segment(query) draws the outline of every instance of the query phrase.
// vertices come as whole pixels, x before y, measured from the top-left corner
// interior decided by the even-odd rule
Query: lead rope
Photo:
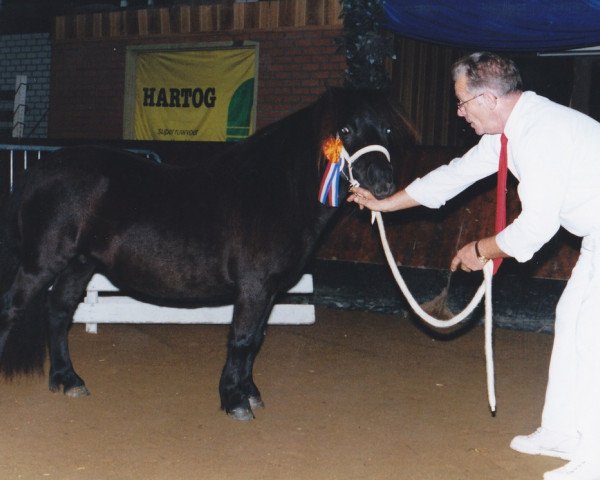
[[[466,319],[474,310],[485,294],[485,311],[484,326],[487,388],[489,405],[493,417],[496,413],[492,327],[492,289],[493,261],[488,261],[483,267],[484,280],[471,301],[464,310],[454,317],[447,320],[440,320],[430,315],[422,309],[411,294],[398,269],[388,243],[381,213],[372,211],[372,224],[376,219],[378,226],[381,240],[386,258],[398,285],[414,312],[428,324],[438,328],[446,329],[456,325]],[[341,165],[336,174],[339,175],[343,170],[344,164],[348,164],[349,181],[351,186],[360,186],[359,182],[352,175],[352,163],[365,153],[377,151],[384,154],[389,163],[390,155],[387,149],[380,145],[369,145],[357,151],[350,156],[338,137],[332,138],[331,142],[337,143],[339,150],[333,149],[335,158],[327,158],[330,162],[335,163],[339,161]],[[328,189],[327,184],[331,182],[324,181],[321,186],[321,190],[319,194],[320,200],[324,203]]]
[[[400,273],[390,249],[387,239],[381,213],[372,211],[372,224],[376,219],[385,255],[394,277],[398,285],[414,312],[429,325],[439,328],[451,328],[466,319],[474,310],[485,293],[485,319],[484,317],[486,370],[488,400],[492,416],[496,415],[496,404],[494,374],[493,343],[492,332],[492,289],[493,261],[488,261],[483,267],[484,280],[471,301],[464,310],[449,320],[440,320],[426,313],[413,297]]]

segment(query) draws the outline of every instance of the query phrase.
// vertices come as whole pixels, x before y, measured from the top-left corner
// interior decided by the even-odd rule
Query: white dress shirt
[[[577,111],[553,102],[528,90],[522,94],[511,113],[505,127],[505,133],[508,139],[508,168],[519,182],[518,193],[522,206],[521,214],[496,237],[497,244],[505,253],[521,262],[529,260],[562,226],[574,234],[581,237],[600,232],[600,123]],[[500,146],[500,135],[483,135],[479,143],[464,155],[412,182],[405,190],[419,204],[436,209],[478,180],[497,172]]]

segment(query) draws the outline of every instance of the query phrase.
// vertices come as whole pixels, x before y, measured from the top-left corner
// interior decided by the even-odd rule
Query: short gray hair
[[[511,60],[489,52],[477,52],[459,59],[452,67],[452,75],[454,82],[463,75],[466,75],[467,81],[467,87],[472,93],[476,93],[486,89],[490,90],[500,97],[509,93],[522,90],[522,82],[521,75],[515,63]]]

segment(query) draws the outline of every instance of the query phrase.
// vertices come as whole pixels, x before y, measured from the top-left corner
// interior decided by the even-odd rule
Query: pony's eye
[[[346,135],[350,133],[350,129],[347,127],[343,127],[340,131],[341,133]]]
[[[391,134],[392,131],[391,128],[387,128],[386,127],[385,132],[387,135]]]

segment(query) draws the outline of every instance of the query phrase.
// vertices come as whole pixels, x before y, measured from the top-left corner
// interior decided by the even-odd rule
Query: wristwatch
[[[479,249],[478,246],[479,242],[478,240],[475,244],[475,251],[477,258],[481,264],[485,265],[489,260],[488,258],[481,254]]]

